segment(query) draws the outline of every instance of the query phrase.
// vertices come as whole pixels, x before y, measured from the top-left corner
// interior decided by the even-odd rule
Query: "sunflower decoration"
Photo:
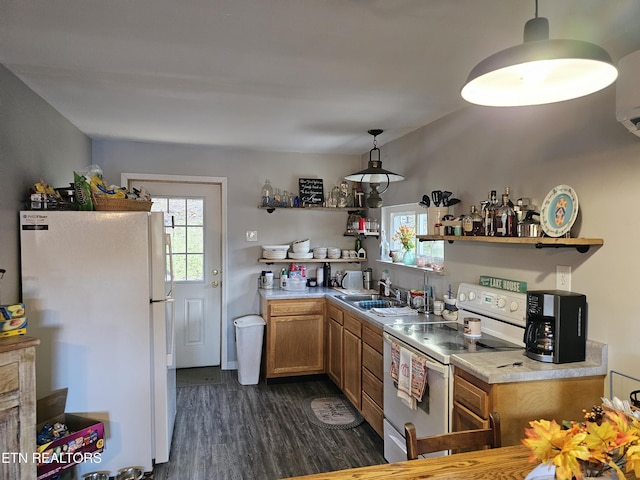
[[[521,442],[531,450],[530,461],[539,461],[556,467],[555,475],[557,480],[580,480],[586,477],[597,477],[614,470],[620,478],[624,478],[622,467],[628,472],[633,471],[636,476],[640,476],[640,420],[615,410],[604,410],[599,406],[594,406],[591,411],[584,410],[584,422],[564,422],[561,426],[554,420],[539,420],[530,422],[531,428],[525,429],[526,438]]]

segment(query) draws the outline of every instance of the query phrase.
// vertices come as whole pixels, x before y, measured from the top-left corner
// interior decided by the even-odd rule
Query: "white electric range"
[[[461,283],[457,294],[458,318],[456,322],[446,322],[441,316],[429,315],[428,320],[411,324],[393,323],[384,326],[384,455],[388,462],[406,461],[406,447],[404,435],[404,424],[411,421],[416,427],[418,436],[427,436],[449,432],[451,428],[452,398],[453,385],[450,358],[452,354],[491,352],[524,349],[523,338],[526,320],[526,294],[509,292],[473,284]],[[427,391],[422,402],[416,403],[416,408],[411,408],[398,398],[397,386],[390,375],[392,342],[417,354],[427,357]],[[469,317],[479,318],[481,323],[481,336],[471,337],[464,334],[464,319]]]

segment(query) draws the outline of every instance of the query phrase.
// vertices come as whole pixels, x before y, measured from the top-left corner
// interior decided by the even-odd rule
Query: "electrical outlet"
[[[571,266],[556,265],[556,289],[566,291],[571,291]]]
[[[246,241],[249,242],[256,242],[258,238],[258,232],[256,231],[246,231]]]

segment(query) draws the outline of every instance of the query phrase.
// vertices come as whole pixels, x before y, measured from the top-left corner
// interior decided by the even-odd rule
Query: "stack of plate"
[[[262,257],[270,260],[285,259],[290,245],[264,245],[262,252]]]
[[[330,259],[339,259],[341,256],[341,250],[338,248],[332,247],[328,247],[327,250],[327,257]]]
[[[289,258],[297,260],[311,259],[313,258],[313,254],[312,252],[302,253],[289,252]]]

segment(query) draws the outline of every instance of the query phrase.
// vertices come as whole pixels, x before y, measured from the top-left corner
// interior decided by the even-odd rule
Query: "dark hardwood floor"
[[[384,463],[382,440],[365,421],[356,428],[345,430],[329,430],[310,423],[302,406],[303,400],[311,396],[339,392],[330,380],[317,380],[271,384],[260,383],[251,387],[238,384],[236,371],[221,371],[221,383],[207,386],[187,386],[178,388],[177,398],[178,408],[170,459],[170,463],[155,465],[153,480],[228,480],[267,480]]]

